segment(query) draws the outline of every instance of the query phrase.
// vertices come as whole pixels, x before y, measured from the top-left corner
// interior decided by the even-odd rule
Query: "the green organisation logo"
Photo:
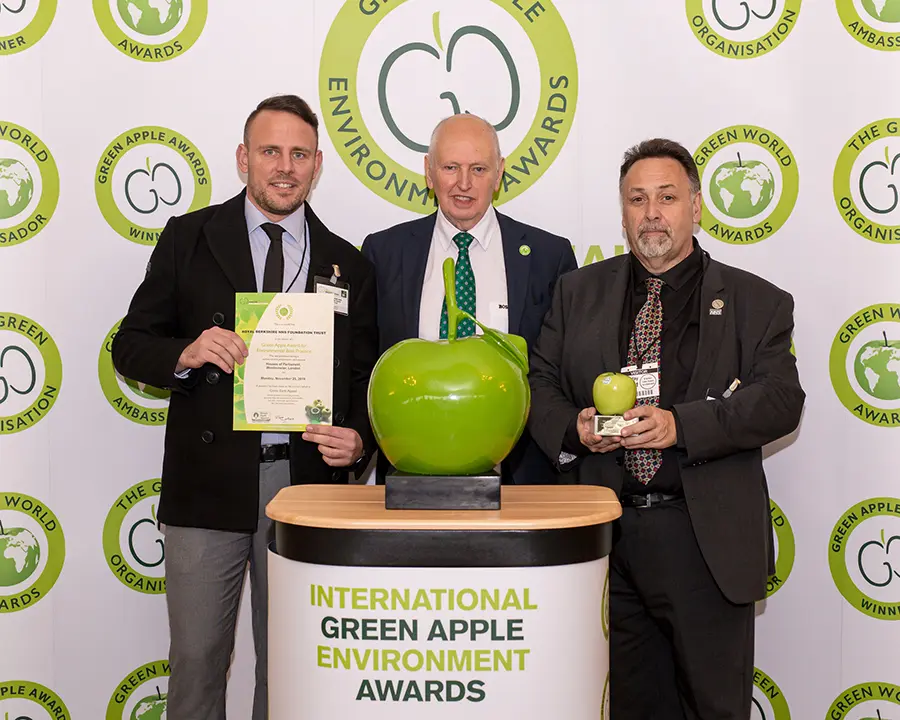
[[[791,716],[788,704],[778,685],[766,673],[754,667],[753,688],[751,700],[751,720],[790,720]]]
[[[572,126],[576,108],[578,75],[574,46],[563,18],[551,0],[524,4],[502,0],[455,0],[433,13],[434,4],[420,0],[397,0],[388,4],[371,0],[347,0],[338,12],[325,41],[321,58],[319,82],[320,102],[328,135],[346,166],[371,192],[403,208],[420,213],[432,212],[437,202],[425,183],[423,161],[434,125],[446,116],[467,112],[486,118],[497,129],[507,165],[495,203],[500,204],[525,192],[545,173],[559,155]]]
[[[43,38],[53,22],[57,7],[57,0],[0,0],[0,56],[14,54],[30,48]]]
[[[138,483],[124,491],[112,506],[106,518],[103,530],[103,550],[109,568],[122,583],[136,591],[147,594],[165,594],[164,562],[165,554],[164,536],[158,530],[156,514],[161,486],[161,480],[157,478]]]
[[[802,0],[686,0],[686,15],[693,34],[709,50],[725,58],[738,59],[753,59],[769,53],[785,41],[796,25]]]
[[[847,32],[859,42],[867,47],[882,51],[893,51],[900,50],[900,0],[836,0],[837,10],[842,24]]]
[[[59,175],[54,158],[47,147],[36,134],[25,128],[4,120],[0,120],[0,248],[18,244],[33,238],[45,228],[54,214],[59,196]],[[0,17],[0,32],[2,32],[2,17]]]
[[[65,558],[65,540],[61,526],[55,514],[40,500],[22,493],[0,491],[0,613],[11,613],[31,607],[47,595],[59,577]]]
[[[99,26],[107,40],[125,55],[145,62],[158,62],[170,60],[183,54],[197,41],[205,27],[208,10],[208,0],[93,0],[94,13]]]
[[[776,564],[775,573],[768,578],[767,585],[767,597],[774,595],[786,582],[792,570],[795,557],[795,541],[793,531],[787,517],[775,502],[770,500],[770,516],[774,528],[776,547]]]
[[[181,134],[167,128],[156,126],[142,126],[126,131],[112,141],[102,154],[95,173],[95,189],[98,205],[108,224],[124,238],[143,245],[155,245],[166,223],[171,217],[208,206],[211,195],[211,179],[208,165],[197,147]]]
[[[865,239],[884,244],[900,244],[900,195],[897,184],[900,173],[900,118],[888,118],[870,123],[861,128],[849,139],[840,152],[834,171],[834,197],[840,213],[850,228]]]
[[[58,347],[48,332],[36,322],[22,315],[0,311],[0,436],[19,432],[31,427],[44,418],[55,403],[60,390],[62,379],[62,364]]]
[[[152,386],[126,378],[117,372],[113,364],[111,353],[112,344],[120,326],[120,320],[113,327],[104,339],[100,352],[98,364],[98,373],[102,391],[110,405],[122,416],[139,424],[151,426],[165,425],[167,419],[170,391]]]
[[[784,141],[770,130],[752,125],[736,125],[714,132],[695,150],[694,157],[700,173],[702,191],[706,200],[700,226],[713,238],[731,244],[750,244],[768,239],[784,225],[793,210],[799,190],[799,177],[796,158]]]
[[[829,542],[829,564],[834,583],[847,602],[861,612],[873,618],[885,620],[900,620],[900,499],[891,497],[878,497],[861,501],[847,510],[834,525]]]
[[[53,691],[42,684],[21,680],[0,681],[0,717],[4,720],[70,720],[72,716],[62,699]]]
[[[852,686],[841,693],[833,702],[824,716],[826,720],[892,720],[900,715],[900,708],[896,707],[900,704],[900,687],[894,684],[877,682],[866,682]]]
[[[830,351],[829,368],[832,385],[842,404],[859,419],[876,426],[894,428],[900,426],[900,324],[900,303],[880,303],[861,309],[848,318],[837,332]]]
[[[167,715],[167,696],[170,667],[168,662],[160,660],[148,663],[137,668],[122,679],[113,693],[108,703],[105,720],[163,720]]]

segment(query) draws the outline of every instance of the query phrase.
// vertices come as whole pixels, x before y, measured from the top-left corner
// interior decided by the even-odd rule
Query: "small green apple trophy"
[[[500,509],[500,476],[494,469],[510,453],[523,432],[530,408],[527,347],[524,338],[489,328],[457,306],[455,290],[455,263],[449,257],[442,265],[449,329],[445,340],[432,341],[416,338],[404,340],[385,351],[374,367],[368,389],[369,416],[380,450],[395,469],[385,478],[385,504],[389,509]],[[456,335],[459,322],[469,318],[484,334],[461,338]]]
[[[603,436],[617,436],[621,434],[621,429],[638,421],[637,417],[628,421],[624,420],[623,415],[626,411],[634,407],[637,395],[636,385],[631,376],[616,372],[604,372],[597,376],[592,387],[592,395],[595,407],[600,414],[594,416],[594,433]]]

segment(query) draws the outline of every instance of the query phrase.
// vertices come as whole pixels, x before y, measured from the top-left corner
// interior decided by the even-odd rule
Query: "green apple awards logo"
[[[33,132],[10,122],[0,120],[0,248],[25,242],[39,233],[51,219],[56,208],[59,195],[59,177],[56,164],[48,148]],[[2,29],[3,16],[0,12],[0,33]],[[1,9],[5,0],[0,0]]]
[[[900,715],[900,708],[895,707],[900,704],[900,686],[887,683],[871,682],[866,682],[854,686],[847,689],[836,698],[829,708],[825,717],[829,720],[893,720]]]
[[[47,331],[34,321],[22,315],[0,312],[0,435],[16,433],[32,426],[44,418],[56,401],[62,381],[62,363],[57,345]]]
[[[695,37],[711,51],[723,57],[735,59],[751,59],[767,54],[779,46],[794,29],[800,10],[801,0],[686,0],[686,15]]]
[[[876,619],[889,620],[900,620],[900,498],[880,497],[861,501],[845,512],[835,525],[831,535],[829,549],[829,565],[834,582],[847,602],[861,612]]]
[[[43,685],[33,682],[18,680],[0,682],[0,717],[4,720],[68,720],[72,717],[68,709],[60,697],[50,689]]]
[[[0,0],[0,56],[18,53],[34,45],[43,38],[53,21],[57,7],[57,0]]]
[[[65,542],[63,532],[57,517],[45,504],[31,496],[15,492],[0,492],[0,613],[15,612],[30,607],[40,600],[51,590],[59,576],[64,562],[65,552]]]
[[[165,594],[164,562],[165,556],[164,536],[158,530],[156,515],[162,481],[158,478],[141,482],[129,488],[119,496],[107,515],[103,530],[103,547],[108,566],[115,576],[126,586],[145,594]]]
[[[731,244],[748,244],[763,241],[775,234],[785,223],[793,210],[799,190],[799,178],[796,159],[782,139],[767,129],[750,125],[736,125],[718,131],[707,138],[693,154],[700,173],[701,185],[704,196],[710,202],[706,202],[700,225],[713,238]]]
[[[842,24],[847,32],[859,42],[869,48],[884,51],[900,51],[900,0],[836,0],[837,9]]]
[[[167,695],[170,667],[168,661],[154,661],[135,669],[119,683],[108,703],[105,720],[165,720],[167,713]]]
[[[900,174],[900,118],[888,118],[868,124],[855,133],[844,146],[837,160],[834,173],[834,196],[839,210],[846,223],[858,234],[864,238],[878,243],[893,244],[900,243],[900,193],[896,184]]]
[[[433,4],[416,0],[347,0],[338,12],[325,40],[320,65],[319,89],[325,127],[341,159],[364,186],[386,200],[413,212],[428,213],[437,205],[423,178],[423,161],[434,125],[449,114],[472,113],[486,118],[497,129],[502,147],[509,150],[497,204],[519,196],[538,180],[559,155],[570,130],[576,109],[578,75],[574,46],[564,21],[551,0],[524,5],[501,0],[456,0],[432,14]]]
[[[795,557],[795,541],[792,528],[786,516],[775,502],[770,500],[770,516],[774,529],[776,549],[776,562],[775,573],[768,578],[767,585],[767,597],[771,597],[784,585],[792,570]]]
[[[900,303],[883,303],[867,307],[854,314],[843,323],[834,340],[830,351],[829,366],[832,385],[842,404],[862,421],[881,427],[900,427],[900,326]]]
[[[791,716],[789,708],[785,698],[777,684],[766,673],[754,667],[753,686],[753,691],[751,699],[751,720],[790,720]]]
[[[101,388],[108,402],[122,416],[139,424],[154,426],[165,425],[167,418],[168,402],[171,391],[162,389],[126,378],[117,372],[113,364],[111,353],[112,343],[120,327],[120,320],[113,327],[104,339],[100,352],[98,364],[98,371]]]
[[[208,8],[208,0],[93,0],[94,14],[102,32],[109,42],[125,55],[145,62],[157,62],[169,60],[183,54],[197,41],[205,26]]]
[[[99,207],[108,224],[124,238],[143,245],[155,245],[165,224],[172,217],[208,206],[211,195],[210,170],[203,156],[193,143],[177,132],[159,126],[145,126],[131,129],[120,135],[105,149],[96,169],[95,190]]]

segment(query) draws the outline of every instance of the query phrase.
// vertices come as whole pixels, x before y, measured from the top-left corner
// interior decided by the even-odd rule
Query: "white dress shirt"
[[[500,229],[495,210],[491,205],[479,222],[468,233],[475,238],[469,247],[469,257],[475,279],[476,295],[476,316],[479,321],[490,327],[503,332],[508,332],[508,296],[503,247]],[[422,288],[419,321],[419,338],[438,341],[444,296],[442,269],[443,261],[450,256],[457,263],[459,250],[452,238],[461,231],[451,224],[439,208],[437,215]],[[481,329],[476,326],[476,334],[481,334]]]

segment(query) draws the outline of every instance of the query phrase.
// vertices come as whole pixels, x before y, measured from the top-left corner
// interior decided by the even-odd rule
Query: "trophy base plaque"
[[[594,415],[594,434],[602,436],[619,436],[623,428],[639,422],[639,418],[635,418],[631,420],[627,421],[620,415]]]
[[[385,508],[403,510],[500,510],[500,474],[494,471],[477,475],[458,476],[418,475],[394,471],[388,473],[385,478]]]

